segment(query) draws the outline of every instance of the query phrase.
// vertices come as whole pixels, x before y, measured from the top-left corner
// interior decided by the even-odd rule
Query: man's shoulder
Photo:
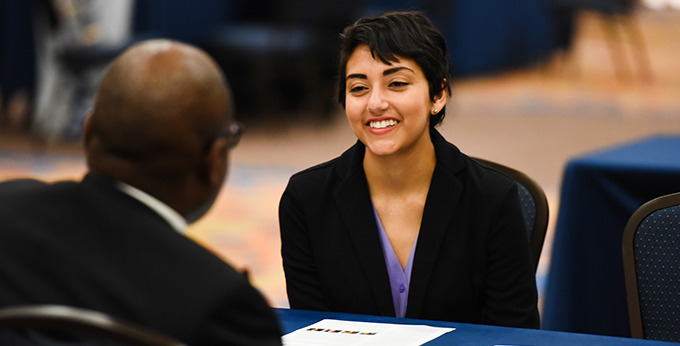
[[[37,189],[42,188],[48,185],[47,183],[39,180],[27,178],[21,178],[17,179],[7,180],[0,182],[0,190],[9,192],[12,191],[18,191],[28,189]]]
[[[78,182],[72,181],[47,182],[35,179],[25,178],[19,179],[7,180],[0,183],[0,200],[34,199],[40,196],[47,196],[52,194],[56,195],[60,195],[76,186]]]

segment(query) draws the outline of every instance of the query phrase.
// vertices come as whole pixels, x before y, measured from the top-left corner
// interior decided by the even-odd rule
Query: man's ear
[[[226,138],[219,137],[213,141],[204,157],[204,175],[203,177],[210,186],[220,186],[223,184],[228,164],[228,159],[229,143]]]
[[[83,143],[86,149],[88,147],[91,137],[91,130],[92,112],[89,112],[84,122],[83,129]]]

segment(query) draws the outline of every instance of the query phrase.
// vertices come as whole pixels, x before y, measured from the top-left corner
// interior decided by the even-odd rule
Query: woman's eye
[[[391,83],[390,82],[390,86],[395,87],[401,87],[406,86],[409,84],[406,82],[402,82],[396,81]]]
[[[365,90],[366,90],[366,87],[362,86],[357,86],[350,88],[350,90],[349,91],[353,93],[358,92]]]

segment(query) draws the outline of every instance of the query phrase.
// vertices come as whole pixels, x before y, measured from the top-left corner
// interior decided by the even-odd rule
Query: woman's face
[[[447,100],[445,92],[435,98],[435,103],[430,100],[428,82],[419,66],[410,58],[398,57],[399,61],[388,65],[372,56],[367,45],[359,45],[348,60],[346,68],[346,80],[345,107],[348,120],[354,133],[373,155],[381,156],[403,153],[415,150],[423,145],[430,145],[429,128],[430,114],[443,108]]]

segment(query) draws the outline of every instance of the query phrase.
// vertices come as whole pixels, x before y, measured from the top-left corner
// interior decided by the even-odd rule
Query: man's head
[[[141,189],[167,204],[192,222],[204,214],[212,204],[225,178],[228,165],[228,151],[237,141],[232,101],[227,83],[219,67],[206,53],[192,46],[168,40],[151,40],[136,45],[126,51],[112,63],[102,81],[92,114],[85,124],[85,147],[88,166],[91,170]]]

